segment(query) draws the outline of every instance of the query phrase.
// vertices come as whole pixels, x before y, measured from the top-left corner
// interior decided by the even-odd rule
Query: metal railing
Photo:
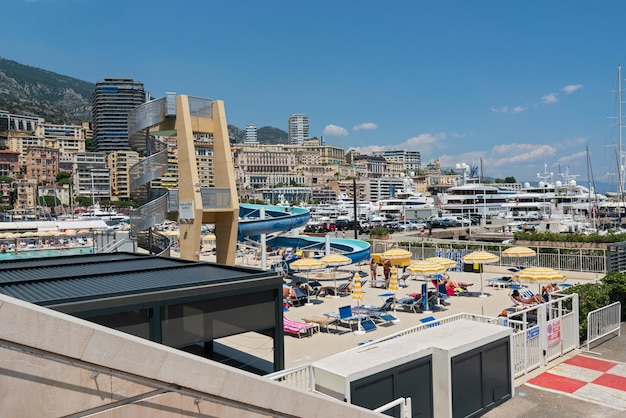
[[[541,304],[511,313],[503,322],[514,330],[512,341],[513,375],[516,378],[545,365],[550,361],[578,348],[578,327],[579,323],[578,310],[578,294],[562,295],[556,293],[557,298]]]
[[[412,406],[410,397],[406,398],[402,397],[397,399],[379,407],[373,410],[376,412],[384,412],[389,410],[397,406],[401,407],[400,408],[400,418],[408,418],[412,417]]]
[[[168,210],[168,195],[165,194],[143,205],[134,211],[133,212],[130,217],[130,230],[129,235],[132,239],[138,237],[139,232],[149,228],[163,221]]]
[[[373,240],[371,249],[372,253],[381,253],[393,247],[403,248],[411,252],[414,259],[424,259],[429,257],[442,256],[457,261],[456,270],[461,270],[463,266],[461,260],[464,255],[476,250],[488,251],[500,256],[500,260],[494,264],[489,264],[498,266],[547,267],[559,270],[602,273],[607,273],[607,250],[602,248],[578,248],[544,247],[531,247],[537,251],[536,256],[520,258],[503,255],[502,251],[511,246],[510,244],[486,243],[480,243],[464,241],[436,242],[411,242],[400,244],[396,242],[384,240]]]
[[[564,295],[556,293],[558,297],[548,302],[509,314],[508,318],[462,313],[436,320],[438,324],[445,324],[463,319],[506,326],[513,329],[511,353],[513,364],[513,376],[516,378],[545,365],[550,361],[579,347],[578,332],[579,319],[578,314],[578,294]],[[312,366],[308,364],[291,369],[265,375],[270,379],[290,384],[305,390],[315,391],[315,381]],[[361,345],[353,350],[421,331],[430,327],[433,322],[418,325]]]
[[[619,336],[621,332],[621,302],[616,302],[588,313],[587,318],[587,334],[586,351],[590,352],[590,344],[595,341],[614,332]]]
[[[131,167],[129,171],[129,186],[131,190],[135,190],[142,185],[164,175],[168,169],[168,155],[167,150],[162,150],[147,157]]]
[[[111,241],[96,251],[98,253],[109,253],[116,252],[118,248],[125,244],[129,241],[129,238],[124,238],[124,239],[117,241]]]

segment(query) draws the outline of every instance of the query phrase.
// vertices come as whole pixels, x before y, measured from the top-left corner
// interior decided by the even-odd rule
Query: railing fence
[[[603,337],[608,335],[613,332],[617,332],[618,337],[621,332],[621,302],[616,302],[588,313],[587,318],[587,336],[586,351],[589,352],[591,343],[598,340]]]
[[[607,250],[600,248],[580,248],[576,249],[556,247],[531,247],[537,251],[536,256],[520,258],[506,256],[501,253],[511,245],[494,243],[480,243],[465,241],[437,242],[410,242],[400,244],[396,242],[384,240],[373,240],[371,249],[371,253],[381,253],[393,247],[403,248],[411,252],[414,259],[422,259],[437,256],[447,257],[457,261],[456,269],[460,271],[463,267],[461,259],[467,253],[478,250],[486,250],[500,256],[499,262],[492,265],[507,266],[538,267],[537,266],[553,268],[559,270],[601,273],[607,273]]]
[[[437,324],[444,324],[464,319],[507,326],[513,329],[511,353],[513,366],[513,377],[517,378],[529,372],[545,365],[552,360],[578,348],[579,342],[578,294],[561,295],[557,298],[545,303],[512,313],[507,317],[495,318],[481,315],[464,313],[438,319]],[[302,389],[314,391],[315,385],[314,376],[310,364],[270,374],[265,377],[270,379],[286,383]],[[415,326],[370,342],[365,345],[371,345],[420,331],[429,327],[434,323],[427,323]]]

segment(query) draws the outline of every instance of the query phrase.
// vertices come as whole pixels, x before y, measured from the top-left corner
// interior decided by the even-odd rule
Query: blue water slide
[[[240,240],[247,238],[255,240],[262,234],[268,234],[278,232],[285,232],[306,225],[310,218],[310,213],[308,209],[299,207],[288,207],[268,205],[240,204],[238,235]],[[354,239],[330,238],[330,248],[348,257],[355,263],[370,259],[370,244],[364,241]],[[298,249],[308,249],[321,251],[325,250],[325,237],[299,236],[279,236],[267,240],[267,245],[275,247],[290,247]],[[265,213],[265,218],[261,220],[261,207]]]
[[[308,209],[299,207],[289,207],[266,205],[240,204],[239,215],[239,224],[238,231],[239,239],[258,236],[265,233],[284,232],[306,225],[310,218],[310,213]],[[265,210],[265,218],[261,220],[261,209]]]
[[[350,258],[354,264],[365,260],[369,260],[370,256],[370,244],[364,241],[353,239],[330,238],[330,247],[337,252]],[[314,250],[323,251],[325,248],[325,237],[299,236],[281,236],[273,238],[267,240],[267,245],[274,247],[291,247],[296,249],[309,250]]]

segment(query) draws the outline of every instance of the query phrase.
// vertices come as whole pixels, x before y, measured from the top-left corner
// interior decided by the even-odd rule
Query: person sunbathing
[[[450,287],[454,289],[460,288],[465,289],[468,287],[473,285],[473,283],[462,282],[458,282],[454,280],[446,273],[444,273],[444,275],[443,279],[446,283],[446,287]]]
[[[544,301],[540,296],[536,295],[532,295],[526,298],[522,297],[517,289],[516,289],[512,291],[511,297],[517,301],[524,304],[531,304],[529,305],[543,303]]]
[[[556,292],[560,290],[559,286],[555,282],[555,284],[550,283],[542,287],[541,296],[546,302],[550,299],[550,295],[554,292]],[[551,296],[554,298],[557,296]]]

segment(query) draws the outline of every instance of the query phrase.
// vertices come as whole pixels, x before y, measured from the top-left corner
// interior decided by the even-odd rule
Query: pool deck
[[[469,288],[473,296],[453,296],[448,298],[444,307],[431,313],[412,313],[396,307],[395,314],[400,322],[379,325],[377,329],[364,335],[356,335],[347,327],[330,325],[328,332],[315,332],[312,336],[300,338],[285,334],[285,369],[302,366],[333,354],[353,348],[363,341],[375,340],[421,324],[420,319],[429,316],[440,318],[465,313],[496,317],[505,309],[513,306],[509,295],[511,289],[487,286],[487,278],[500,277],[508,273],[504,267],[486,266],[483,275],[483,289],[484,297],[479,296],[481,288],[481,273],[473,273],[452,271],[448,273],[452,279],[473,284]],[[286,318],[301,322],[305,317],[322,316],[327,313],[338,312],[339,308],[346,305],[357,306],[351,295],[347,295],[336,298],[330,297],[311,298],[309,306],[290,307],[284,314]],[[271,345],[261,344],[258,335],[252,333],[221,339],[220,342],[262,358],[270,360],[273,353]],[[381,306],[388,296],[381,296],[391,292],[384,288],[371,287],[369,275],[363,288],[364,298],[360,305]],[[400,289],[396,292],[396,297],[401,298],[410,293],[420,293],[422,284],[421,276],[415,275],[406,281],[407,288],[400,285]],[[572,284],[584,283],[598,279],[595,275],[572,272],[567,272],[567,283]],[[369,265],[365,263],[357,266],[353,265],[338,269],[343,277],[349,275],[349,270],[369,272]],[[316,279],[324,286],[334,286],[334,280],[311,272],[310,280]],[[382,279],[382,267],[378,267],[378,279]],[[345,282],[344,278],[337,283]]]

